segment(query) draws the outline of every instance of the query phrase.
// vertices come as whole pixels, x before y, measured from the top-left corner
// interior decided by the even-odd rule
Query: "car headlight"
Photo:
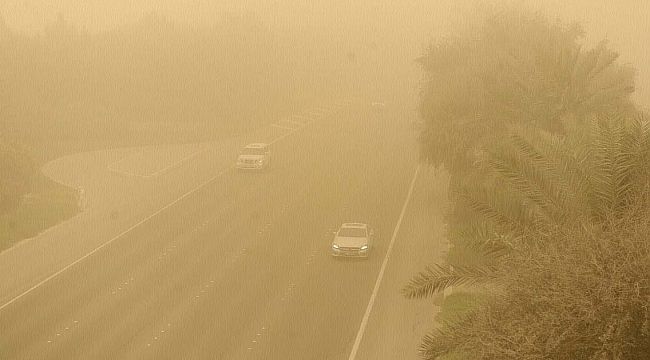
[[[360,250],[364,251],[362,250],[367,250],[368,249],[368,245],[364,245],[360,247]]]
[[[333,244],[332,247],[334,249],[339,249],[339,246],[337,244]]]

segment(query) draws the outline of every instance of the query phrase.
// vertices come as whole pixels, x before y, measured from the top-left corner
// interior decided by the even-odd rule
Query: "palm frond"
[[[466,334],[467,330],[472,328],[476,317],[476,313],[470,313],[451,321],[445,321],[442,325],[426,334],[422,339],[418,351],[423,360],[435,360],[451,353],[459,351],[467,341]]]
[[[543,222],[558,223],[564,218],[564,212],[561,205],[563,201],[562,194],[547,175],[549,165],[539,153],[531,149],[530,144],[526,145],[508,153],[504,152],[499,154],[493,153],[488,161],[492,171],[494,171],[514,189],[518,191],[527,199],[534,204],[539,211],[539,216],[544,218]],[[520,154],[529,150],[530,157],[525,157]],[[523,139],[514,137],[521,142]]]
[[[599,218],[605,218],[613,215],[620,211],[632,189],[632,183],[628,180],[639,165],[636,161],[636,157],[628,151],[629,144],[625,146],[626,129],[622,119],[614,116],[599,117],[595,123],[593,140],[591,145],[593,157],[593,175],[590,179],[592,186],[592,194],[594,198],[594,205]]]
[[[496,231],[500,233],[513,233],[520,234],[525,232],[530,228],[538,227],[542,223],[535,211],[533,204],[526,204],[526,200],[517,194],[510,192],[509,194],[502,184],[489,185],[485,184],[475,183],[473,186],[469,184],[458,188],[456,192],[456,200],[460,206],[464,206],[482,217],[484,220],[494,224]]]
[[[479,218],[463,219],[463,223],[455,223],[453,227],[447,235],[450,241],[456,244],[460,244],[465,248],[474,254],[488,260],[497,260],[506,256],[515,249],[514,243],[519,241],[516,235],[511,233],[505,234],[498,233],[490,223]]]
[[[470,285],[485,283],[496,280],[496,269],[493,267],[467,267],[461,266],[447,267],[436,264],[436,265],[426,267],[425,270],[415,275],[402,290],[402,294],[408,299],[430,297],[430,296],[451,286]]]
[[[592,54],[595,59],[593,65],[586,69],[587,74],[586,79],[591,80],[598,76],[613,65],[619,57],[619,54],[607,48],[607,42],[604,40],[602,40],[595,49],[592,50]]]

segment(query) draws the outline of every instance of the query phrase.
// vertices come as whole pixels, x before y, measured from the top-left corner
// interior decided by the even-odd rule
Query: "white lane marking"
[[[107,166],[109,169],[109,170],[114,167],[114,165],[120,164],[128,159],[133,157],[137,155],[143,155],[145,151],[141,150],[140,151],[136,151],[133,153],[129,154],[118,160],[113,162]]]
[[[293,131],[297,129],[295,128],[294,128],[283,126],[276,124],[272,124],[270,125],[277,128]]]
[[[280,136],[273,140],[269,142],[269,145],[271,145],[291,135],[297,131],[298,130],[293,130],[291,131],[290,131],[285,134]]]
[[[151,176],[147,175],[144,175],[130,172],[126,171],[119,170],[108,167],[108,170],[111,172],[123,175],[137,177],[144,178],[148,178]]]
[[[122,170],[115,169],[114,165],[122,162],[131,157],[144,154],[144,152],[139,152],[135,154],[126,157],[122,159],[111,164],[107,167],[109,171],[129,176],[133,176],[143,178],[147,178],[156,177],[164,173],[173,168],[178,166],[184,162],[189,160],[204,152],[208,151],[210,147],[198,150],[163,168],[152,173],[147,174],[143,174]]]
[[[375,300],[387,266],[388,260],[392,251],[395,240],[408,205],[410,201],[416,180],[420,169],[420,165],[418,165],[413,176],[406,198],[400,213],[397,223],[395,227],[384,259],[379,273],[372,293],[364,315],[348,360],[353,360],[355,359],[368,322],[371,311],[374,305]]]
[[[180,197],[148,216],[111,239],[81,257],[68,265],[59,270],[17,296],[0,306],[0,310],[1,310],[18,300],[69,269],[75,265],[89,257],[105,247],[111,244],[118,239],[169,208],[215,180],[234,168],[234,166],[230,166],[193,189],[187,192]]]
[[[208,146],[207,148],[198,150],[185,157],[174,163],[162,169],[148,175],[150,177],[155,177],[181,164],[182,163],[195,157],[202,153],[206,152],[210,149]]]
[[[228,172],[234,169],[234,165],[223,170],[199,185],[145,218],[116,236],[81,257],[73,262],[54,273],[0,306],[0,311],[49,281],[55,278],[72,267],[115,241],[131,231],[184,199],[212,182]],[[296,132],[298,128],[272,140],[269,144],[273,144]]]

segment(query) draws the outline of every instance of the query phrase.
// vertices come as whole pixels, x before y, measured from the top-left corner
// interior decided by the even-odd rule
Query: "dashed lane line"
[[[214,181],[235,168],[234,166],[230,166],[224,170],[223,170],[194,188],[190,190],[178,198],[145,218],[112,238],[108,241],[100,245],[76,260],[47,277],[36,284],[0,306],[0,311],[7,307],[66,271],[114,242],[138,227],[181,201]],[[296,132],[297,128],[276,138],[269,143],[272,144],[277,142]]]
[[[148,178],[150,177],[150,175],[146,175],[134,173],[132,172],[119,170],[109,167],[108,166],[108,170],[111,172],[118,174],[129,176],[131,177]]]
[[[230,166],[193,189],[187,192],[180,197],[163,207],[109,240],[94,249],[68,265],[59,270],[17,296],[0,306],[0,311],[44,284],[55,278],[72,267],[111,244],[125,235],[164,211],[196,192],[234,168],[234,166]]]
[[[141,174],[128,171],[120,170],[116,169],[114,165],[123,161],[129,158],[142,153],[140,153],[128,156],[116,162],[111,164],[107,167],[109,171],[120,174],[137,177],[143,178],[147,178],[156,177],[162,174],[199,155],[211,149],[207,146],[206,148],[195,151],[190,154],[171,164],[161,169],[151,173],[147,174]]]
[[[152,177],[158,176],[168,171],[169,170],[178,166],[184,162],[189,160],[197,156],[210,150],[210,147],[206,147],[206,148],[198,150],[185,157],[174,163],[162,169],[150,174],[149,176]]]

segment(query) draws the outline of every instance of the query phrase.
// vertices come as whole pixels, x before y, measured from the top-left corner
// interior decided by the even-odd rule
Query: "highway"
[[[289,134],[271,134],[273,162],[270,171],[260,173],[238,172],[216,151],[192,151],[186,164],[168,169],[149,171],[161,179],[123,176],[123,181],[139,182],[132,192],[156,181],[158,186],[170,186],[183,180],[196,185],[191,192],[171,191],[159,211],[133,206],[135,216],[122,209],[110,235],[103,236],[101,248],[92,247],[72,265],[61,264],[62,271],[51,277],[40,276],[35,284],[27,284],[0,305],[0,359],[348,359],[417,165],[417,148],[415,134],[397,106],[379,110],[362,104],[344,107]],[[331,258],[328,251],[333,230],[345,221],[366,222],[375,227],[378,238],[368,260]],[[420,253],[408,238],[396,237],[396,249],[431,263],[431,249]],[[410,266],[408,273],[392,274],[394,286],[399,286],[413,274]],[[377,343],[392,336],[368,329],[370,341]],[[198,177],[202,164],[210,164],[211,173]],[[391,312],[381,300],[378,305],[381,311]],[[359,355],[373,353],[362,345]],[[38,256],[26,261],[40,262]],[[378,321],[371,317],[370,328]],[[148,198],[157,196],[150,190]]]

